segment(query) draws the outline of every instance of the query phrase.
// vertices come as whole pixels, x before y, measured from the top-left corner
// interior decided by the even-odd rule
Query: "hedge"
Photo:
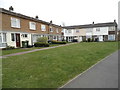
[[[35,45],[33,46],[38,47],[49,47],[49,43],[37,42],[33,44]]]
[[[51,41],[52,44],[66,44],[66,41]]]

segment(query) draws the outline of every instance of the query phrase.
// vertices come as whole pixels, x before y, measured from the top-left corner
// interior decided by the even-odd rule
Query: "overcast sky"
[[[3,8],[7,9],[11,6],[13,6],[15,12],[23,14],[28,16],[35,17],[37,15],[38,15],[40,20],[47,21],[48,23],[51,19],[52,20],[54,24],[62,25],[63,21],[65,24],[66,25],[76,25],[89,24],[93,22],[94,21],[96,23],[113,22],[115,18],[117,22],[118,20],[118,1],[120,1],[120,0],[0,0],[0,7]]]

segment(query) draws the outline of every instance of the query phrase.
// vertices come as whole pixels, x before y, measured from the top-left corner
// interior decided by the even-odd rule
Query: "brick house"
[[[48,22],[40,20],[37,18],[30,17],[22,14],[18,13],[8,10],[1,8],[0,9],[0,48],[4,48],[8,45],[13,46],[17,48],[18,47],[22,47],[22,41],[27,41],[25,40],[29,41],[29,45],[33,45],[36,41],[38,37],[48,37],[49,40],[59,40],[60,42],[62,35],[62,27],[58,25],[53,24],[51,20],[51,22]]]

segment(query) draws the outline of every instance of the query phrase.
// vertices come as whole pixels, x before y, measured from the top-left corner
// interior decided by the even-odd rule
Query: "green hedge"
[[[49,43],[40,42],[36,42],[35,44],[34,42],[34,46],[37,47],[49,47]]]
[[[51,41],[52,44],[66,44],[66,41]]]

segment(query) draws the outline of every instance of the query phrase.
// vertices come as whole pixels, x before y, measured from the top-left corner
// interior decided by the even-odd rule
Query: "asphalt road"
[[[64,85],[62,88],[118,88],[118,51],[109,56],[104,59],[93,67],[91,68],[87,71],[76,78],[74,79],[70,82]],[[119,52],[120,54],[120,51]]]

